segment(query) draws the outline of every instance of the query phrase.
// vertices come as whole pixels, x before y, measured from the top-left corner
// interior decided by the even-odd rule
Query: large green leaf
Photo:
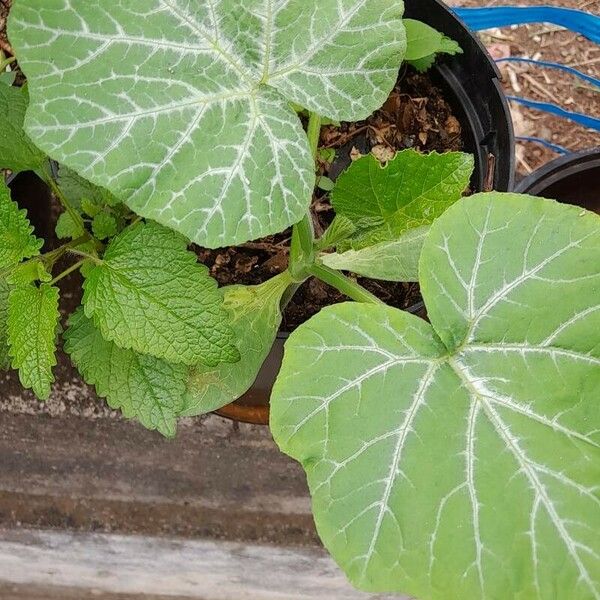
[[[474,165],[472,155],[456,152],[423,154],[411,149],[400,152],[383,167],[373,155],[365,156],[356,161],[339,177],[332,195],[332,202],[337,214],[347,217],[359,228],[350,243],[343,246],[358,249],[377,243],[396,240],[400,235],[409,229],[430,224],[460,198],[468,184]]]
[[[30,84],[31,102],[26,124],[31,137],[49,154],[93,182],[106,187],[138,213],[173,228],[205,246],[215,247],[237,243],[280,231],[302,218],[309,204],[315,180],[313,159],[300,120],[291,106],[291,101],[338,121],[364,119],[382,104],[394,85],[405,48],[402,0],[214,0],[207,2],[184,0],[52,0],[20,0],[12,10],[8,32]]]
[[[356,585],[367,590],[400,591],[423,599],[551,598],[588,599],[600,597],[600,303],[600,217],[580,209],[526,196],[491,194],[461,200],[433,225],[421,257],[421,283],[431,323],[389,307],[348,303],[328,308],[292,334],[271,403],[273,434],[283,450],[302,462],[308,475],[316,521],[322,540]]]
[[[340,253],[323,254],[320,258],[321,262],[327,266],[339,270],[348,271],[374,279],[379,279],[387,281],[410,282],[418,280],[418,266],[423,244],[429,232],[429,226],[424,226],[408,230],[402,234],[394,241],[382,242],[357,250],[350,250]]]
[[[154,357],[123,349],[104,339],[91,320],[85,317],[83,310],[78,310],[70,317],[69,328],[65,334],[65,348],[88,384],[94,385],[99,396],[107,398],[108,403],[112,408],[120,409],[125,417],[138,419],[147,429],[156,430],[169,437],[174,436],[176,431],[176,419],[182,409],[188,369],[183,364],[175,365]]]
[[[31,284],[13,288],[9,293],[8,325],[9,353],[12,359],[12,367],[19,370],[20,381],[24,387],[31,388],[40,399],[44,400],[49,397],[54,379],[52,370],[56,363],[56,337],[60,314],[58,309],[59,289],[44,283],[39,288]]]
[[[282,319],[280,305],[283,294],[292,282],[287,271],[259,286],[231,286],[224,289],[224,307],[229,311],[237,345],[242,359],[236,364],[222,364],[213,368],[201,366],[192,369],[188,385],[183,416],[193,416],[214,411],[236,400],[246,392],[254,382],[260,369],[272,347]]]
[[[44,242],[33,235],[34,229],[27,218],[26,211],[19,209],[18,205],[11,200],[9,189],[2,180],[0,186],[0,274],[9,268],[17,265],[22,260],[37,255]]]
[[[9,169],[16,173],[29,170],[41,170],[47,161],[45,154],[38,149],[24,131],[23,126],[27,107],[29,102],[27,87],[12,87],[0,82],[0,168]]]
[[[236,362],[240,356],[233,343],[233,333],[228,323],[227,313],[223,309],[223,299],[217,288],[217,282],[209,276],[207,268],[197,262],[197,257],[186,249],[186,238],[155,223],[136,223],[112,239],[101,262],[86,269],[83,300],[86,316],[92,318],[104,337],[122,347],[177,363],[215,365],[221,362]]]

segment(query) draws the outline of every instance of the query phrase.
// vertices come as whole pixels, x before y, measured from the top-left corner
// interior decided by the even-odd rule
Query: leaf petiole
[[[311,274],[336,289],[350,298],[358,302],[376,304],[384,304],[381,300],[356,282],[350,279],[340,272],[320,264],[314,264],[310,270]]]
[[[81,260],[71,266],[55,277],[49,284],[50,286],[54,285],[61,280],[77,270],[84,264],[85,260]]]
[[[314,230],[311,213],[309,209],[303,219],[293,227],[292,239],[290,251],[290,264],[289,269],[294,279],[299,281],[306,278],[306,271],[308,267],[314,263],[315,255],[315,250],[314,246],[315,238]],[[317,114],[311,111],[307,129],[307,133],[310,150],[316,165],[316,160],[321,128],[321,117]]]

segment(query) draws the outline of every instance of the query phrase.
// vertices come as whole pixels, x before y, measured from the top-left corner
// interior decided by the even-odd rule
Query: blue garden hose
[[[593,42],[600,44],[600,17],[578,10],[550,6],[526,7],[504,6],[506,7],[472,8],[454,8],[455,13],[472,29],[476,31],[493,28],[542,22],[551,23],[568,29],[584,36]],[[508,99],[527,107],[543,111],[570,120],[588,128],[600,131],[600,119],[577,112],[568,111],[552,103],[536,101],[510,95]],[[533,60],[525,58],[509,57],[496,62],[520,62],[548,68],[558,69],[576,76],[595,86],[600,88],[600,80],[570,67],[553,62]],[[529,141],[541,144],[559,153],[567,153],[566,149],[541,138],[521,137],[519,141]]]
[[[531,142],[539,144],[559,154],[565,155],[570,154],[570,151],[565,148],[564,147],[541,138],[529,136],[518,136],[515,140],[522,142]]]
[[[529,64],[542,67],[560,70],[568,73],[588,82],[594,86],[598,87],[600,92],[600,79],[594,77],[586,74],[572,67],[553,62],[529,59],[528,58],[512,57],[508,57],[495,60],[497,63],[508,62]]]
[[[529,7],[519,7],[508,6],[504,7],[476,8],[454,8],[455,13],[472,29],[476,31],[492,28],[533,23],[547,22],[569,29],[584,36],[593,42],[600,43],[600,17],[580,10],[549,6]]]

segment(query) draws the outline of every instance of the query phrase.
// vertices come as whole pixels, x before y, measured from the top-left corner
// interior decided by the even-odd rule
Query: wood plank
[[[9,584],[16,586],[12,592],[15,600],[28,600],[25,594],[29,585],[31,599],[35,590],[46,590],[46,599],[55,598],[53,590],[63,593],[62,599],[74,597],[75,590],[80,590],[79,600],[88,597],[114,599],[119,594],[133,596],[147,594],[152,598],[189,598],[199,600],[354,600],[400,600],[398,596],[372,595],[353,590],[337,567],[324,551],[317,548],[291,548],[206,540],[190,540],[118,535],[26,530],[0,530],[0,578],[6,589]]]
[[[215,416],[200,420],[191,420],[181,425],[176,439],[169,441],[135,423],[117,419],[89,419],[70,416],[26,415],[0,412],[0,526],[14,527],[19,523],[30,527],[180,536],[294,544],[317,544],[318,540],[313,523],[304,473],[296,463],[280,453],[271,439],[268,428],[253,426],[236,426]]]

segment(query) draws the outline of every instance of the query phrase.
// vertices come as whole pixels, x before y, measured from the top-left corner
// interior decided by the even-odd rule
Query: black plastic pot
[[[477,36],[440,0],[405,0],[406,17],[423,21],[458,42],[464,53],[453,57],[441,57],[437,64],[430,72],[432,78],[444,92],[463,127],[463,136],[465,140],[465,150],[475,156],[475,172],[471,187],[475,191],[510,191],[514,184],[515,162],[514,152],[515,140],[509,107],[501,85],[501,76],[494,62]]]
[[[524,179],[516,186],[515,191],[532,195],[554,199],[564,203],[577,205],[600,214],[600,147],[598,148],[584,151],[559,158],[547,164]]]

